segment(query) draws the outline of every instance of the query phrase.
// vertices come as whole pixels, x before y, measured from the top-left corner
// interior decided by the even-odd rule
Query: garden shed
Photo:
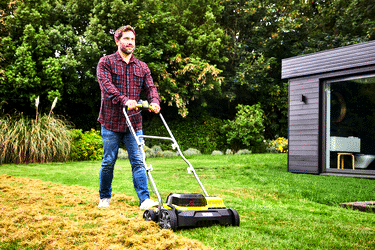
[[[356,177],[375,178],[375,41],[370,41],[315,53],[289,58],[282,60],[282,79],[289,79],[289,133],[288,172],[300,173],[351,176]]]

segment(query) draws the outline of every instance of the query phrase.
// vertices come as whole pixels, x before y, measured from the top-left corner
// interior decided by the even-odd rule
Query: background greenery
[[[103,148],[102,139],[100,135],[100,131],[92,129],[83,133],[81,129],[75,129],[71,130],[72,134],[72,148],[69,159],[73,161],[94,160],[102,159],[103,152]]]
[[[274,139],[280,136],[287,136],[287,80],[280,80],[281,60],[285,58],[361,42],[373,40],[375,32],[375,4],[364,0],[328,0],[324,1],[260,0],[245,1],[241,0],[136,0],[132,1],[114,0],[2,0],[0,4],[0,107],[3,112],[12,114],[15,109],[27,116],[34,116],[33,103],[37,95],[43,100],[59,98],[60,104],[55,111],[75,124],[77,129],[87,131],[98,126],[96,122],[100,100],[100,92],[96,77],[96,65],[101,56],[113,53],[116,49],[112,34],[120,25],[129,24],[135,27],[137,35],[136,56],[148,63],[160,92],[164,112],[170,114],[167,120],[179,119],[177,113],[182,117],[198,117],[204,109],[207,113],[206,120],[210,122],[211,117],[223,120],[234,120],[237,104],[253,106],[259,103],[264,113],[265,139]],[[48,109],[48,102],[44,101],[39,109]]]
[[[33,119],[19,115],[0,117],[0,164],[15,163],[33,163],[40,162],[97,160],[102,158],[103,151],[100,131],[93,129],[84,132],[80,129],[72,129],[70,124],[54,115],[51,109],[49,114],[39,115],[37,106],[37,118]],[[219,119],[211,117],[207,118],[203,115],[197,119],[187,118],[181,123],[175,119],[169,126],[184,154],[197,152],[207,154],[233,154],[231,148],[235,148],[235,153],[248,153],[262,151],[277,153],[283,153],[287,152],[288,141],[282,138],[270,141],[263,140],[261,112],[247,105],[243,111],[241,104],[238,109],[242,111],[233,122],[225,122]],[[164,156],[169,157],[178,154],[172,151],[172,143],[168,140],[153,140],[146,138],[145,143],[145,152],[148,157]],[[145,131],[146,135],[153,135],[170,137],[160,118],[154,117]],[[125,150],[119,150],[119,158],[128,158]],[[241,150],[241,145],[245,146],[247,151]],[[119,145],[124,149],[125,145]]]
[[[208,246],[219,249],[375,249],[375,214],[341,208],[338,203],[345,202],[375,200],[375,180],[329,176],[293,174],[287,172],[287,154],[252,154],[251,155],[195,156],[188,156],[189,160],[195,168],[208,193],[223,198],[226,206],[238,210],[241,220],[240,227],[223,227],[217,226],[176,231],[176,233],[201,241]],[[78,185],[87,187],[98,193],[100,161],[77,162],[16,165],[0,165],[0,174],[9,174],[13,176],[22,176],[71,185]],[[164,200],[170,192],[202,192],[193,175],[187,172],[187,164],[180,158],[159,158],[150,158],[147,163],[153,165],[152,175]],[[135,198],[129,205],[138,206],[132,182],[129,160],[119,160],[116,165],[113,186],[114,195],[121,193]],[[110,206],[119,206],[115,201]]]

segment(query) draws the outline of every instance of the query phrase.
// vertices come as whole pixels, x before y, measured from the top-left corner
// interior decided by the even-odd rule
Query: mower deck
[[[239,226],[240,220],[236,209],[226,208],[221,198],[215,197],[205,197],[200,194],[171,193],[167,198],[167,202],[160,211],[155,211],[151,209],[145,211],[144,216],[145,220],[152,220],[159,223],[162,228],[170,229],[174,230],[178,228],[197,227],[210,226],[216,224],[224,226]]]

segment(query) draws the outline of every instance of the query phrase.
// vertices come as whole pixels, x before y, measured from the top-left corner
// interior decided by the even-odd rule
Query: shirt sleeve
[[[146,72],[144,85],[144,89],[148,99],[149,103],[155,103],[159,105],[160,105],[159,96],[157,89],[154,83],[152,78],[150,69],[146,66],[145,68]]]
[[[109,61],[106,57],[102,57],[99,61],[99,62],[97,66],[97,77],[102,94],[106,95],[111,101],[114,104],[120,104],[125,107],[125,103],[129,100],[126,96],[121,94],[121,93],[112,82],[111,66]]]

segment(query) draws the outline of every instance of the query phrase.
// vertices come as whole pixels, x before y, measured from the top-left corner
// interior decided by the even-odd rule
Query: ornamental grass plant
[[[55,117],[52,112],[57,100],[56,98],[48,115],[44,114],[40,116],[37,108],[36,119],[31,119],[20,114],[16,116],[12,117],[8,115],[0,119],[0,164],[13,163],[21,164],[22,163],[34,163],[55,162],[59,162],[68,160],[71,147],[69,125],[64,121]],[[39,104],[39,100],[36,103],[36,109]]]

